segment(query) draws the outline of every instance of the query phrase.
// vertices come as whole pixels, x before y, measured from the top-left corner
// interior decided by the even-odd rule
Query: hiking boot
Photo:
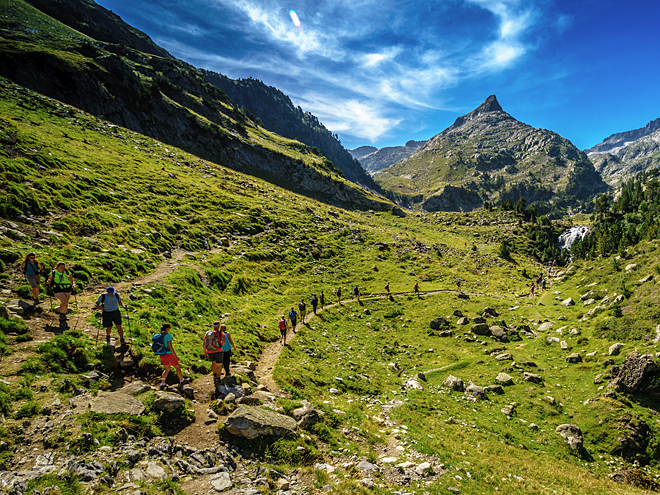
[[[67,315],[63,313],[59,313],[59,319],[62,320],[66,320],[67,316]]]
[[[167,385],[165,383],[161,383],[160,385],[160,389],[161,391],[167,388]]]
[[[120,346],[125,346],[126,344],[126,342],[124,338],[122,336],[120,339]]]

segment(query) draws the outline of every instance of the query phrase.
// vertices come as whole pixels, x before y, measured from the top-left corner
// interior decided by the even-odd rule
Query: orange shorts
[[[169,353],[167,354],[160,355],[160,359],[163,366],[175,366],[175,367],[179,365],[179,361],[178,360],[174,355],[174,354]]]

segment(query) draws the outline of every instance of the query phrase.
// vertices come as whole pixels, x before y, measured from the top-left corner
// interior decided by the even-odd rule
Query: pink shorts
[[[174,354],[169,353],[167,354],[160,355],[160,359],[163,366],[175,366],[175,367],[179,365],[179,361],[178,360],[174,355]]]

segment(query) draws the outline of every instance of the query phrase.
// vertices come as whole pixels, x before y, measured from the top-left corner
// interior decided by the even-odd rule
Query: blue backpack
[[[158,334],[153,335],[152,340],[152,349],[155,355],[162,355],[167,354],[168,350],[164,342],[164,338],[165,334],[158,333]]]

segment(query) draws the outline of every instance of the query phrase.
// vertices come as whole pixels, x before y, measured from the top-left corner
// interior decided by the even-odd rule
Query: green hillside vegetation
[[[486,209],[471,213],[440,213],[397,216],[389,212],[352,212],[329,206],[104,121],[4,80],[1,93],[2,234],[0,240],[2,302],[30,294],[17,266],[29,249],[50,267],[61,258],[69,262],[81,289],[70,315],[71,329],[60,334],[44,332],[53,318],[48,301],[26,318],[0,316],[0,412],[7,418],[0,427],[4,443],[0,460],[10,471],[19,467],[28,438],[48,452],[68,452],[88,461],[99,459],[104,447],[120,450],[119,429],[146,441],[197,426],[190,400],[172,414],[155,410],[153,390],[137,396],[147,407],[141,416],[78,412],[63,418],[47,415],[56,396],[63,404],[78,397],[82,388],[94,394],[119,387],[130,376],[157,384],[162,367],[150,349],[151,336],[165,320],[172,323],[174,339],[186,375],[201,384],[210,367],[203,359],[200,340],[210,321],[220,318],[227,323],[237,346],[236,362],[257,361],[268,344],[278,339],[277,318],[299,300],[324,290],[327,302],[334,302],[333,289],[342,287],[346,298],[356,283],[362,288],[362,300],[328,308],[298,332],[275,365],[274,380],[287,395],[270,406],[289,414],[304,398],[325,415],[301,437],[252,442],[229,437],[222,424],[233,403],[206,403],[221,414],[220,428],[209,427],[208,440],[254,472],[263,465],[299,479],[311,490],[329,485],[341,493],[448,493],[449,486],[465,493],[644,493],[641,489],[615,483],[608,474],[632,467],[630,478],[652,487],[659,461],[654,388],[647,395],[608,392],[606,359],[620,366],[630,351],[656,352],[657,284],[653,277],[641,283],[643,275],[659,273],[656,241],[642,236],[627,248],[625,263],[637,266],[626,270],[611,257],[577,261],[550,279],[550,287],[533,300],[527,297],[529,281],[544,267],[531,259],[565,225],[532,215],[528,206]],[[108,283],[114,284],[130,305],[129,337],[136,366],[123,368],[113,350],[96,341],[98,323],[89,307]],[[475,401],[442,385],[449,373],[480,386],[493,385],[502,369],[514,382]],[[82,494],[87,484],[75,475],[51,473],[29,481],[29,490],[57,486],[62,493]],[[554,428],[563,423],[579,424],[584,436],[584,452],[574,453]],[[485,320],[502,329],[507,339],[475,334],[472,325],[488,306],[499,314]],[[150,494],[189,489],[184,480],[136,483],[140,490]],[[354,465],[364,459],[382,466],[366,485]],[[101,465],[112,478],[128,473],[132,465],[121,457],[116,464]],[[434,473],[394,467],[405,460],[431,462]],[[108,375],[97,382],[84,377],[91,367]],[[422,391],[402,387],[420,372]],[[321,461],[337,466],[333,474],[313,467]],[[522,380],[525,371],[541,375],[540,384]],[[615,342],[625,343],[620,353],[609,358],[608,349]],[[569,365],[565,358],[576,351],[583,362]],[[512,246],[508,258],[500,257],[503,240]],[[447,324],[431,330],[430,321],[441,316]],[[100,482],[96,489],[103,494],[116,489]],[[384,298],[384,287],[389,281],[394,297]],[[273,473],[265,491],[277,491]],[[412,295],[413,283],[419,282],[423,295]],[[457,309],[471,320],[460,326]],[[462,279],[463,294],[456,293],[456,278]],[[584,307],[583,295],[598,301]],[[56,427],[37,430],[51,419]],[[576,306],[560,304],[571,296]],[[495,360],[508,352],[512,359]]]
[[[0,14],[4,22],[0,30],[0,74],[17,83],[122,126],[234,169],[261,176],[284,187],[316,197],[335,204],[368,209],[384,209],[391,206],[387,201],[372,194],[344,178],[342,172],[313,147],[273,134],[254,123],[220,90],[206,81],[202,73],[188,64],[168,56],[155,55],[146,35],[126,46],[124,34],[133,29],[111,14],[98,16],[99,8],[92,2],[77,1],[36,4],[66,22],[100,37],[91,38],[36,9],[22,0],[0,2]],[[113,32],[116,26],[118,34],[113,42],[98,41]],[[145,44],[148,52],[130,48]]]

